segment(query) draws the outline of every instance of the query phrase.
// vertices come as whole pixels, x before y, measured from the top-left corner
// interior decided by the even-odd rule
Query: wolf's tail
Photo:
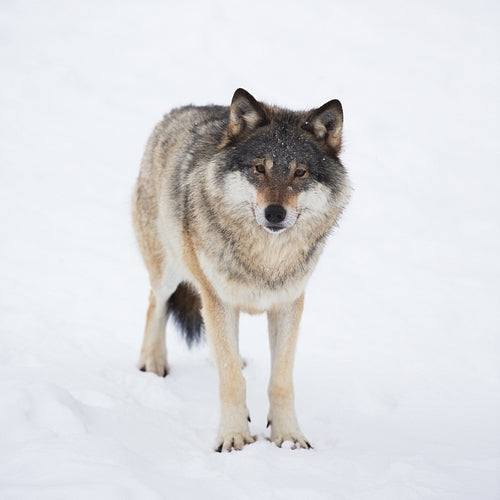
[[[179,328],[189,347],[201,341],[204,333],[204,324],[201,313],[201,307],[202,305],[200,296],[196,290],[187,282],[183,282],[178,285],[176,291],[170,297],[167,302],[167,309],[169,316],[171,315],[178,328]]]

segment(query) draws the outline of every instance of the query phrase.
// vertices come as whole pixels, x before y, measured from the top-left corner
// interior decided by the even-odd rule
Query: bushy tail
[[[204,325],[201,313],[201,299],[199,294],[188,282],[183,282],[178,285],[176,290],[170,297],[167,302],[167,308],[168,314],[172,316],[177,326],[180,330],[189,347],[201,341],[203,337]]]

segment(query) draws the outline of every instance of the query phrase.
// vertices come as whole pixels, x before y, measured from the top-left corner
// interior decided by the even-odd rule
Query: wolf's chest
[[[205,254],[200,254],[200,264],[206,277],[222,301],[232,305],[241,310],[252,313],[258,313],[268,310],[277,305],[294,301],[300,297],[304,290],[310,272],[292,273],[276,273],[276,269],[266,267],[265,263],[261,265],[238,266],[233,262],[229,262],[222,260],[216,260]]]

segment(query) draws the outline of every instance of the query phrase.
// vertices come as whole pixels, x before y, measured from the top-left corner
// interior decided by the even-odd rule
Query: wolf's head
[[[339,214],[347,200],[349,188],[346,172],[338,157],[341,147],[343,116],[342,106],[338,100],[331,100],[319,108],[306,112],[296,112],[269,106],[259,102],[245,90],[239,88],[233,96],[227,130],[221,147],[227,155],[223,170],[225,190],[225,195],[233,201],[236,210],[250,208],[258,224],[270,233],[278,234],[294,226],[298,220],[330,226],[335,222],[334,218]]]

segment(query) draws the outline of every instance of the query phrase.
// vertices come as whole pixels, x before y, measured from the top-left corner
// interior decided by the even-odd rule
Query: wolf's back
[[[182,227],[186,210],[186,200],[192,198],[193,194],[186,192],[193,188],[189,177],[193,177],[194,170],[203,169],[204,159],[218,147],[222,133],[226,128],[229,116],[229,108],[222,106],[186,106],[170,111],[157,125],[149,138],[143,158],[134,196],[134,225],[141,252],[151,276],[161,275],[165,262],[155,256],[163,255],[166,260],[174,257],[164,249],[164,233],[168,233],[168,239],[176,241],[181,237],[174,228]],[[189,346],[202,339],[204,327],[201,311],[201,299],[196,289],[184,280],[166,301],[167,316],[172,318]],[[158,222],[166,218],[171,221],[173,227],[165,228]]]

